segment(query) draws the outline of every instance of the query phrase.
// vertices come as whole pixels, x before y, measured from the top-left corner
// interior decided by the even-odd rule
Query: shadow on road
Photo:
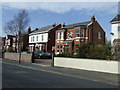
[[[52,63],[52,59],[35,59],[35,63],[43,65],[46,65],[51,66]]]

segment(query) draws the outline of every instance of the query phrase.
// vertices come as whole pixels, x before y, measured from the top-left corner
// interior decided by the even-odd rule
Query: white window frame
[[[118,31],[120,31],[120,27],[118,27]]]
[[[79,31],[77,34],[76,32],[76,36],[76,37],[80,37],[80,33],[80,30],[78,29],[75,30],[77,31],[78,30]],[[78,35],[79,33],[79,36],[77,36]]]
[[[35,37],[33,35],[33,43],[35,41]]]
[[[68,39],[72,38],[72,34],[73,35],[72,31],[69,31],[68,34]]]
[[[81,29],[81,37],[84,38],[85,36],[85,29]]]
[[[58,40],[62,40],[63,34],[63,32],[58,32]]]
[[[31,37],[31,42],[33,42],[33,37]]]
[[[98,32],[98,38],[101,39],[101,32]]]
[[[38,41],[39,36],[36,36],[36,41]]]
[[[44,35],[41,35],[41,41],[44,41]]]

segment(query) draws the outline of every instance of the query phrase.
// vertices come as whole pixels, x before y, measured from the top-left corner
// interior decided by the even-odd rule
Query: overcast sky
[[[30,19],[31,17],[31,23],[30,21],[29,26],[33,29],[45,26],[50,25],[54,23],[59,23],[63,24],[65,22],[66,24],[70,24],[82,22],[91,20],[91,16],[94,14],[97,20],[106,32],[108,40],[109,38],[110,40],[110,36],[111,28],[110,22],[118,13],[118,2],[3,2],[2,5],[2,26],[0,26],[0,28],[3,28],[5,24],[5,23],[12,19],[17,12],[21,9],[25,9],[28,10],[29,14]],[[4,35],[5,35],[3,31],[2,33]]]

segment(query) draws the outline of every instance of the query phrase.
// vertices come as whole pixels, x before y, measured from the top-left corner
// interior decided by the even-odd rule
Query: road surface
[[[79,70],[70,69],[66,68],[60,68],[47,66],[43,66],[35,64],[25,63],[18,64],[18,62],[9,60],[3,60],[2,63],[2,74],[3,72],[2,79],[3,79],[2,84],[2,88],[118,88],[118,87],[117,83],[113,80],[113,83],[111,78],[111,82],[106,80],[107,81],[103,81],[106,79],[101,80],[99,77],[98,80],[96,76],[101,77],[99,76],[106,77],[110,77],[110,74],[106,74],[109,75],[107,76],[104,74],[99,74],[101,73],[94,74],[97,72],[91,72]],[[115,78],[116,79],[114,76],[113,79]],[[1,64],[1,60],[0,62]],[[96,78],[93,78],[94,77]]]

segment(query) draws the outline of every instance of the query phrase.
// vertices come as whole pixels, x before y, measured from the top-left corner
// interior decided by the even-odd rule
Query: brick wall
[[[55,39],[56,41],[55,36],[56,34],[55,33],[57,29],[61,27],[61,24],[59,24],[59,25],[54,28],[55,29],[50,30],[48,38],[47,49],[48,52],[52,52],[52,47],[55,46]]]
[[[18,61],[19,59],[19,53],[11,53],[7,52],[4,54],[4,58],[7,59],[14,60]],[[32,62],[32,54],[21,54],[21,61],[28,62]]]
[[[90,37],[89,35],[90,38],[90,42],[92,42],[96,44],[104,44],[105,42],[105,32],[97,21],[96,21],[94,22],[93,23],[93,24],[89,26],[90,30]],[[98,38],[98,32],[102,33],[101,34],[101,39]]]

